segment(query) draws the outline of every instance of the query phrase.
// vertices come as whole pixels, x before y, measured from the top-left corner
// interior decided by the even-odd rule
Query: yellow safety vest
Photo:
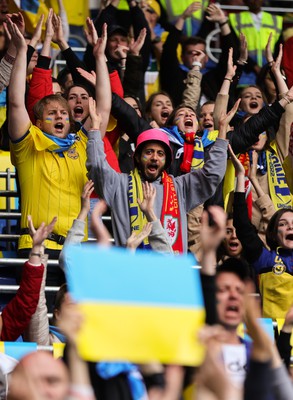
[[[161,0],[160,2],[162,6],[166,11],[168,16],[168,19],[172,22],[177,19],[181,15],[182,15],[185,10],[189,5],[193,3],[194,0]],[[209,0],[202,0],[202,8],[193,13],[193,18],[200,22],[202,21],[205,8],[208,6]],[[128,10],[129,8],[127,0],[120,0],[119,4],[118,9],[123,10]],[[186,30],[188,35],[192,34],[191,18],[188,18],[185,23],[186,23]]]
[[[189,5],[193,3],[193,0],[161,0],[160,2],[164,9],[166,10],[169,20],[172,21],[176,20],[180,15],[182,15],[185,10]],[[203,16],[205,10],[208,5],[209,1],[207,0],[201,0],[202,5],[200,9],[193,13],[192,17],[196,20],[201,23]],[[185,22],[187,35],[190,36],[192,33],[192,29],[191,18],[187,18]]]
[[[256,61],[260,67],[266,63],[265,56],[265,49],[270,33],[272,32],[271,48],[273,52],[275,46],[282,32],[283,18],[280,16],[272,14],[262,11],[261,26],[259,30],[257,30],[254,24],[251,12],[247,11],[244,11],[239,13],[229,13],[229,19],[230,23],[237,36],[239,37],[241,32],[244,34],[247,40],[248,50],[249,57]]]

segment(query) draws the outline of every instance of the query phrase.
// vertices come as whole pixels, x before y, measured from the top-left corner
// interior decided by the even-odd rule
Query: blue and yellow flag
[[[261,326],[263,329],[274,342],[274,331],[273,320],[270,318],[258,318],[258,321]],[[246,341],[248,342],[252,342],[252,340],[248,334],[247,334],[245,325],[246,324],[242,323],[238,326],[237,334]]]
[[[25,26],[26,32],[33,34],[37,24],[42,14],[46,15],[45,16],[44,21],[46,21],[48,13],[48,8],[46,5],[44,0],[13,0],[9,2],[9,12],[21,12],[24,18],[25,22]],[[44,29],[44,24],[43,27]]]
[[[59,8],[57,0],[10,0],[8,8],[10,13],[17,12],[21,11],[24,17],[25,21],[26,31],[32,34],[33,33],[41,15],[44,14],[45,16],[44,21],[46,21],[49,10],[49,8],[53,8],[54,12],[59,15]],[[66,11],[68,22],[70,25],[85,26],[86,19],[89,15],[89,7],[87,1],[73,0],[63,0],[63,4]],[[45,29],[45,22],[43,25],[43,29]]]
[[[19,360],[24,356],[27,354],[37,350],[37,343],[31,342],[0,342],[0,352],[5,354],[15,359]]]
[[[144,363],[154,361],[187,365],[198,365],[203,361],[204,351],[197,339],[197,333],[204,323],[205,315],[199,273],[198,269],[193,269],[194,257],[187,255],[176,256],[159,254],[148,251],[140,251],[134,254],[125,249],[117,248],[103,248],[91,245],[85,245],[80,247],[70,246],[65,250],[67,263],[67,279],[71,296],[80,306],[85,318],[78,340],[78,346],[81,356],[85,359],[91,361],[106,360],[125,360],[136,363]]]

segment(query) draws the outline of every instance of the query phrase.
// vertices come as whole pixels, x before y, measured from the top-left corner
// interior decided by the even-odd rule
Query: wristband
[[[221,27],[225,25],[226,24],[228,24],[228,18],[225,22],[219,23],[220,28]]]
[[[233,79],[225,77],[224,80],[229,80],[227,81],[232,82]]]
[[[238,59],[237,62],[238,63],[248,64],[248,62],[247,61],[242,59]]]
[[[36,256],[41,258],[41,253],[30,252],[30,256]]]
[[[290,100],[286,95],[282,97],[289,105],[291,102]]]
[[[193,61],[192,64],[192,66],[199,66],[201,68],[202,67],[202,63],[198,61]]]
[[[8,63],[13,64],[14,64],[15,60],[15,57],[14,57],[10,55],[6,52],[6,55],[5,53],[4,58]]]

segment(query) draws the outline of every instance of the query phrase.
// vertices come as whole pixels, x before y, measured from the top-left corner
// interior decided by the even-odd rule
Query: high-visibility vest
[[[248,51],[249,57],[256,61],[260,67],[266,63],[265,54],[265,49],[270,33],[272,32],[271,48],[272,52],[282,32],[283,18],[280,16],[272,14],[262,11],[261,26],[259,30],[257,30],[253,22],[252,14],[248,11],[244,11],[239,13],[229,13],[229,19],[230,23],[237,36],[239,37],[241,32],[244,34],[247,40]]]
[[[160,0],[162,7],[166,10],[168,17],[169,21],[172,22],[177,19],[181,15],[182,15],[185,10],[189,5],[193,3],[194,0]],[[197,20],[198,24],[200,24],[202,20],[205,8],[208,6],[209,0],[202,0],[202,8],[193,13],[193,19]],[[185,22],[186,27],[187,35],[192,35],[192,22],[189,17]],[[127,0],[120,0],[119,4],[118,9],[123,10],[128,10],[129,8]]]
[[[129,10],[129,6],[127,0],[120,0],[118,7],[119,10]]]
[[[194,0],[160,0],[161,5],[167,11],[168,18],[171,22],[175,21],[180,15],[182,15],[185,10],[188,6],[194,2]],[[201,0],[202,5],[200,9],[193,13],[192,18],[187,18],[185,22],[187,35],[190,36],[192,33],[192,19],[197,21],[199,27],[203,19],[204,12],[209,2],[208,0]]]

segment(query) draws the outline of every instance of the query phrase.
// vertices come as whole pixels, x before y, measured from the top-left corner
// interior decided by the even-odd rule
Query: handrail
[[[276,13],[280,14],[279,13],[293,12],[293,7],[279,7],[277,8],[275,7],[264,6],[260,8],[263,11]],[[250,9],[246,6],[220,5],[220,8],[224,10],[235,11],[246,11]]]
[[[0,293],[12,293],[16,292],[19,288],[19,285],[0,285]],[[56,292],[58,291],[60,287],[58,286],[45,286],[45,291],[48,292]]]
[[[0,258],[0,266],[1,264],[10,265],[23,265],[29,259],[25,258],[8,258],[4,257],[6,258]],[[47,262],[47,265],[50,266],[58,266],[59,264],[58,260],[51,259],[49,258]]]

